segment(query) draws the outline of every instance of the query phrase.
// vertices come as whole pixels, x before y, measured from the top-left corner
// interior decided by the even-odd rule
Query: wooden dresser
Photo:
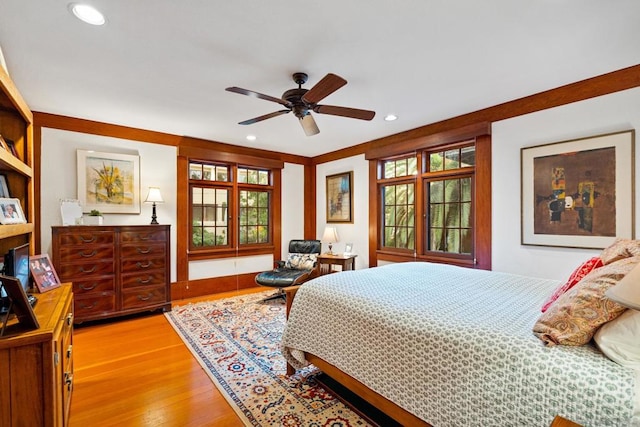
[[[9,321],[5,335],[0,338],[0,426],[51,426],[60,427],[68,425],[69,413],[73,383],[73,310],[71,284],[63,284],[62,286],[42,294],[36,294],[38,301],[34,309],[40,328],[35,330],[28,331],[14,319]]]
[[[52,261],[61,280],[73,282],[76,323],[157,309],[171,310],[170,283],[170,225],[141,225],[138,226],[52,226]]]

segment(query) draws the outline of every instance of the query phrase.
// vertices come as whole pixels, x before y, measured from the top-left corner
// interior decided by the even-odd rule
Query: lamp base
[[[156,209],[156,203],[154,202],[152,206],[152,219],[150,224],[154,225],[155,224],[159,224],[157,220]]]

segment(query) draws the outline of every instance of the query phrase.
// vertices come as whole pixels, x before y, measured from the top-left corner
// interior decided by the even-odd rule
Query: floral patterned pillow
[[[566,282],[561,284],[547,299],[540,310],[544,313],[549,307],[554,302],[563,294],[574,286],[589,273],[595,269],[603,266],[602,260],[598,257],[593,257],[582,264],[571,274]]]
[[[600,257],[605,265],[609,264],[624,258],[631,257],[640,256],[640,240],[617,238],[610,246],[604,249],[600,255]]]
[[[285,267],[287,268],[305,270],[310,270],[314,268],[317,260],[317,254],[313,253],[290,253],[286,262]]]
[[[548,345],[553,345],[557,344],[579,346],[589,342],[598,328],[605,323],[614,319],[624,312],[626,308],[612,301],[604,296],[607,289],[614,285],[640,262],[640,256],[621,259],[594,270],[586,276],[575,286],[560,296],[536,322],[533,329],[535,335]]]

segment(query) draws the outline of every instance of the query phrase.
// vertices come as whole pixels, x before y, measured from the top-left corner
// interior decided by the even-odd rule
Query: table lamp
[[[149,187],[149,191],[145,200],[145,203],[153,203],[152,208],[152,217],[151,224],[158,224],[156,212],[156,203],[162,203],[164,202],[161,195],[159,187]]]
[[[329,251],[327,252],[329,255],[333,255],[332,248],[333,243],[334,243],[338,242],[338,238],[337,231],[335,227],[325,227],[324,233],[322,238],[322,242],[323,241],[329,244],[328,245]]]
[[[640,310],[640,264],[637,264],[634,268],[621,279],[616,285],[612,286],[605,292],[605,296],[615,302],[622,305],[636,310]]]

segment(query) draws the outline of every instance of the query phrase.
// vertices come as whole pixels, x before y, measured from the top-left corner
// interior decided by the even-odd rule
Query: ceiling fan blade
[[[224,90],[231,92],[253,97],[270,101],[278,103],[285,106],[289,107],[292,105],[288,101],[278,98],[263,94],[253,91],[236,87],[229,87]]]
[[[347,81],[341,77],[331,73],[329,73],[301,97],[303,101],[310,104],[315,104],[334,92],[343,86],[347,84]]]
[[[358,119],[365,120],[372,120],[376,114],[374,111],[358,109],[337,106],[325,105],[318,105],[312,110],[321,114],[326,114],[339,116]]]
[[[247,125],[255,123],[271,118],[279,116],[290,112],[292,110],[282,110],[275,112],[243,121],[238,123],[238,124],[243,125]]]
[[[307,114],[300,118],[299,120],[302,127],[306,135],[309,136],[315,135],[320,132],[314,119],[311,114]]]

